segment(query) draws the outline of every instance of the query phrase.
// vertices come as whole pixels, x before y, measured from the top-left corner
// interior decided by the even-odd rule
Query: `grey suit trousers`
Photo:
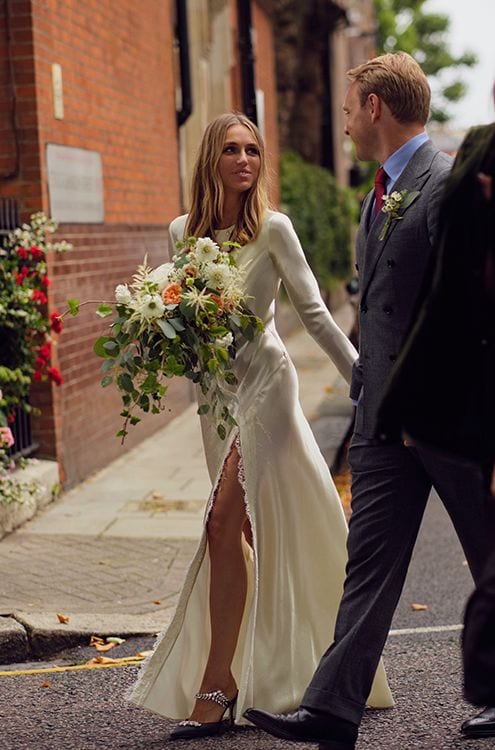
[[[303,706],[327,712],[356,723],[360,722],[397,603],[401,593],[431,487],[435,487],[455,527],[475,581],[479,579],[489,548],[487,499],[480,468],[462,459],[444,454],[423,444],[408,449],[401,443],[386,444],[354,434],[348,458],[352,472],[352,512],[348,541],[349,562],[343,596],[337,618],[334,641],[322,658],[302,701]]]

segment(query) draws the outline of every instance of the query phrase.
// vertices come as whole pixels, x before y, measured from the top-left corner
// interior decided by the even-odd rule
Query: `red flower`
[[[24,280],[29,274],[29,269],[26,265],[22,266],[20,271],[16,275],[16,283],[21,286]]]
[[[56,385],[61,385],[63,381],[62,375],[61,374],[57,368],[53,367],[49,367],[47,371],[50,378]]]
[[[47,360],[39,356],[38,355],[35,359],[35,362],[38,367],[39,367],[40,371],[43,369],[47,362]]]
[[[31,257],[35,260],[39,260],[43,258],[43,251],[37,246],[31,246],[30,251]]]
[[[38,370],[39,371],[35,371],[33,375],[33,379],[35,382],[39,382],[41,381],[43,377],[43,373],[42,372]]]
[[[50,322],[51,330],[52,330],[56,333],[60,333],[62,330],[62,320],[60,314],[57,312],[53,312],[50,317]]]
[[[28,253],[26,249],[22,247],[18,247],[16,250],[17,255],[23,259],[26,260],[28,257]]]
[[[32,296],[32,300],[40,303],[41,304],[46,304],[47,300],[47,297],[45,293],[39,290],[33,290]]]
[[[44,275],[41,278],[41,284],[46,287],[50,286],[51,282],[48,276]]]
[[[38,357],[47,362],[50,358],[51,354],[51,346],[50,342],[46,342],[46,343],[39,347]]]
[[[15,422],[15,418],[13,414],[9,414],[7,418],[7,420],[9,424],[13,424]]]

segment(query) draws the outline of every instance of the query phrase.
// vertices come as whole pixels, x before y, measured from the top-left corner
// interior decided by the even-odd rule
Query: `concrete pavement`
[[[204,506],[211,488],[203,455],[196,406],[192,405],[167,426],[47,507],[21,528],[0,541],[0,662],[21,661],[29,656],[43,656],[73,644],[85,642],[93,634],[107,636],[153,634],[163,629],[169,622],[186,569],[201,531]],[[303,329],[287,337],[287,347],[299,373],[301,403],[314,428],[327,461],[331,465],[352,418],[352,409],[347,394],[347,387],[334,366]],[[354,313],[351,304],[345,304],[334,316],[346,332],[352,328]]]

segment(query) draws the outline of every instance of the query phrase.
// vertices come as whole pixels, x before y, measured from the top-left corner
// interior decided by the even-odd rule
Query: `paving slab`
[[[8,662],[19,662],[26,658],[29,651],[29,646],[27,634],[24,627],[12,617],[0,617],[0,653],[4,662],[7,656]]]

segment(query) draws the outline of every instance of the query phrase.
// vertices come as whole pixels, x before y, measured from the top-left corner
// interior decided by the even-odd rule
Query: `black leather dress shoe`
[[[295,741],[320,743],[320,750],[354,750],[358,732],[357,725],[333,715],[300,707],[296,712],[285,714],[274,714],[253,708],[248,709],[243,716],[258,727],[278,738]]]
[[[495,736],[495,707],[488,707],[470,719],[467,720],[462,724],[461,729],[462,734],[466,737],[486,737]]]

